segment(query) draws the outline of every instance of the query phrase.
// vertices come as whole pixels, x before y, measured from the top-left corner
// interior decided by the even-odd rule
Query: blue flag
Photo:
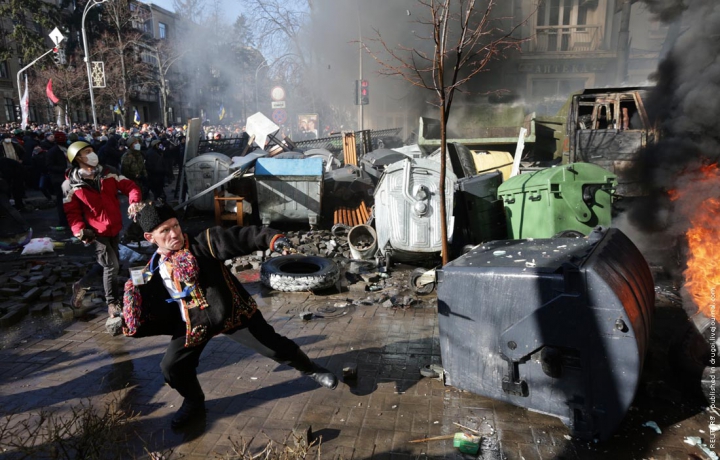
[[[221,104],[218,114],[219,118],[219,120],[223,120],[224,117],[226,113],[223,104]]]
[[[140,122],[140,116],[136,108],[134,111],[134,123],[139,124]]]

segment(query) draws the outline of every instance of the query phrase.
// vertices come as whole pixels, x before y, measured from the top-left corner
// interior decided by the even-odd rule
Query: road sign
[[[57,47],[65,38],[62,34],[57,27],[53,29],[53,30],[49,35],[49,36],[55,45]]]
[[[283,109],[275,109],[272,113],[272,119],[275,123],[280,124],[284,124],[287,120],[287,112]]]
[[[271,98],[275,101],[283,101],[285,98],[285,92],[283,88],[279,86],[276,86],[272,88],[271,93]]]
[[[286,104],[285,101],[273,101],[271,102],[272,106],[272,109],[284,109],[286,108]]]

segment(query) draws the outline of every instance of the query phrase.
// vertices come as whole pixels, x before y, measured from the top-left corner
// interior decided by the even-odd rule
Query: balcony
[[[603,40],[603,27],[599,25],[570,25],[566,26],[535,26],[535,35],[529,40],[529,52],[534,53],[583,53],[603,51],[601,48]]]

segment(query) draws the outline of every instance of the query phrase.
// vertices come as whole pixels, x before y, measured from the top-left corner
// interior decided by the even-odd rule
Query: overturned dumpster
[[[489,242],[475,248],[438,271],[438,304],[441,354],[448,383],[458,388],[560,418],[576,436],[589,440],[609,438],[621,422],[635,395],[648,346],[654,306],[654,284],[647,262],[629,239],[620,230],[598,228],[587,238],[562,238]]]

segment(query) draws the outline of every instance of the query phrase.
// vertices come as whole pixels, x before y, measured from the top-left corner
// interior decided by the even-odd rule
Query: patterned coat
[[[274,241],[282,235],[276,230],[252,226],[236,228],[212,227],[195,237],[185,236],[185,250],[177,251],[167,258],[172,266],[172,278],[179,290],[187,288],[190,292],[182,301],[186,319],[186,347],[198,345],[221,333],[242,325],[243,319],[251,316],[258,309],[254,300],[224,264],[224,260],[244,255],[256,250],[264,250],[273,246]],[[165,334],[167,322],[177,317],[178,302],[172,301],[159,273],[156,269],[145,284],[135,286],[131,279],[126,283],[123,305],[124,326],[123,331],[126,336],[138,337]],[[158,264],[160,255],[156,253],[146,267],[146,271]]]

